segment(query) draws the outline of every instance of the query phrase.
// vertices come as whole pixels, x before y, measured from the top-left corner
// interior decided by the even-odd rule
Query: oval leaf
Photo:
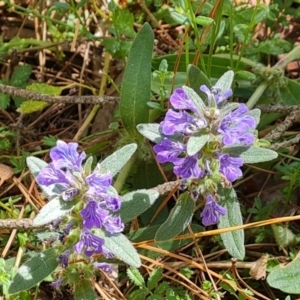
[[[96,232],[96,229],[94,233],[104,239],[105,243],[105,247],[111,252],[119,259],[132,266],[138,268],[141,266],[141,261],[139,256],[136,250],[132,245],[125,235],[121,234],[107,235],[102,231],[98,230]]]
[[[47,224],[63,216],[72,211],[74,204],[71,202],[66,202],[62,201],[57,197],[53,199],[53,200],[49,202],[44,206],[42,208],[38,214],[33,221],[33,225],[35,226],[39,226]]]
[[[146,190],[138,190],[127,194],[123,196],[122,197],[122,203],[121,208],[119,212],[122,220],[125,224],[126,223],[132,220],[148,209],[149,207],[153,205],[153,204],[159,196],[159,192],[150,189],[148,190],[144,189]]]
[[[25,290],[27,290],[35,286],[54,271],[58,265],[57,259],[58,255],[55,248],[51,248],[35,256],[28,261],[19,268],[17,273],[14,278],[9,288],[9,294],[13,294]]]
[[[115,176],[129,160],[137,149],[137,145],[133,143],[127,145],[116,151],[112,154],[103,160],[102,162],[98,164],[96,168],[98,168],[101,173],[105,173],[110,172],[112,176]]]
[[[230,70],[230,71],[225,72],[218,80],[214,87],[220,89],[221,89],[221,94],[222,94],[228,91],[231,87],[233,80],[234,76],[234,72]]]
[[[147,103],[150,99],[151,91],[151,67],[154,39],[154,35],[151,26],[147,23],[145,23],[138,33],[131,47],[127,63],[125,70],[121,88],[120,111],[122,122],[126,131],[132,136],[137,136],[136,126],[139,124],[148,122],[149,110]]]
[[[273,269],[272,270],[268,276],[267,279],[268,284],[272,287],[280,290],[283,292],[290,294],[300,294],[300,284],[299,286],[300,278],[300,271],[299,273],[300,265],[300,259],[296,259],[284,267],[277,267]]]
[[[226,228],[236,226],[244,224],[243,223],[240,207],[234,188],[228,189],[219,188],[218,192],[221,197],[220,204],[228,210],[225,216],[220,216],[219,222],[218,224],[218,228]],[[225,247],[231,256],[243,261],[245,255],[244,238],[244,230],[236,230],[230,232],[222,233],[221,237]]]
[[[197,67],[193,65],[189,65],[188,68],[187,74],[189,83],[189,85],[201,98],[206,99],[207,97],[207,95],[201,91],[200,90],[200,86],[202,85],[206,85],[209,89],[212,86],[209,80],[205,74]]]
[[[137,125],[137,130],[145,137],[151,141],[155,143],[159,143],[162,141],[163,137],[162,133],[160,131],[160,124],[154,123],[150,123],[146,124],[141,124]]]
[[[172,210],[168,218],[159,228],[156,233],[155,238],[156,241],[166,241],[171,239],[176,236],[184,230],[189,224],[192,218],[195,206],[195,203],[188,194],[188,192],[181,194],[179,199],[175,206]]]
[[[205,144],[206,144],[209,139],[210,134],[203,134],[205,135],[197,136],[191,136],[188,141],[187,146],[187,154],[191,156],[192,156],[201,150]]]
[[[239,157],[243,158],[245,164],[246,163],[255,163],[269,161],[277,158],[278,156],[277,152],[274,151],[269,149],[257,147],[255,146],[251,147],[241,146],[236,146],[238,147],[224,148],[224,151],[234,157]]]
[[[203,101],[200,97],[193,89],[186,86],[183,86],[182,88],[186,94],[193,102],[200,111],[200,112],[204,111],[206,107]]]

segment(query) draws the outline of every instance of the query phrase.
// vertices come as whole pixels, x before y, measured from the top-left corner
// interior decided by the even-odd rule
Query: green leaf
[[[300,278],[300,261],[299,259],[295,259],[295,260],[285,266],[279,266],[275,268],[273,268],[267,278],[267,280],[268,284],[272,287],[280,290],[285,293],[292,294],[300,294],[300,284],[299,286]]]
[[[202,149],[209,139],[210,135],[208,134],[204,134],[200,136],[191,136],[188,141],[187,146],[187,154],[190,156],[192,156],[198,152]]]
[[[224,147],[224,152],[226,152],[232,156],[235,157],[239,157],[243,158],[245,164],[246,163],[256,163],[260,162],[269,161],[277,158],[278,157],[278,153],[272,150],[264,148],[262,148],[254,146],[253,147],[235,146],[237,147],[225,148]]]
[[[147,287],[149,290],[153,290],[161,278],[162,278],[163,270],[162,268],[156,268],[155,270],[154,268],[150,275],[147,282]]]
[[[162,133],[160,131],[160,124],[152,123],[149,123],[145,124],[138,124],[137,126],[137,130],[145,137],[151,141],[155,143],[159,143],[162,141],[163,137]]]
[[[132,245],[125,235],[121,234],[107,235],[102,231],[98,230],[96,231],[95,229],[95,233],[96,233],[105,240],[105,247],[110,251],[119,259],[132,266],[137,268],[141,266],[141,261],[139,256],[136,250]]]
[[[234,72],[230,70],[230,71],[225,72],[218,80],[214,87],[217,88],[221,89],[220,95],[228,91],[231,87],[233,80],[234,76]]]
[[[151,65],[154,39],[154,35],[150,25],[145,23],[138,33],[131,47],[125,71],[121,88],[120,111],[121,118],[125,129],[132,137],[137,136],[136,126],[139,124],[148,122],[149,114],[149,109],[146,102],[150,101],[151,85]]]
[[[62,88],[57,86],[53,86],[45,83],[32,83],[26,87],[26,90],[36,92],[42,94],[50,95],[54,96],[58,96],[61,94]]]
[[[287,79],[287,85],[284,86],[279,89],[281,98],[281,102],[286,105],[299,105],[300,103],[299,93],[300,87],[300,82],[299,84],[296,80],[288,79],[290,78],[285,78],[286,81]]]
[[[129,300],[138,300],[145,299],[145,297],[150,293],[145,289],[138,289],[140,290],[136,290],[129,294],[128,298],[126,299]]]
[[[134,285],[138,286],[139,287],[145,287],[145,281],[143,277],[140,273],[138,269],[131,267],[129,267],[126,272],[127,274],[127,275]]]
[[[166,291],[169,287],[169,283],[165,281],[161,283],[160,283],[156,289],[155,290],[156,293],[161,294],[165,293]]]
[[[189,85],[200,97],[205,99],[207,97],[206,94],[199,90],[201,85],[206,85],[209,89],[212,86],[209,80],[205,74],[197,67],[193,65],[189,65],[188,68],[187,74],[189,83]]]
[[[183,86],[182,88],[186,94],[193,102],[200,111],[204,111],[206,107],[203,101],[197,93],[192,89],[186,86]]]
[[[220,204],[228,210],[225,216],[220,216],[218,224],[218,228],[226,228],[241,225],[243,224],[243,221],[240,208],[240,205],[235,192],[233,188],[229,189],[225,189],[221,187],[218,189],[218,193],[221,197]],[[221,234],[221,238],[223,242],[225,247],[231,256],[243,261],[245,255],[244,238],[244,230],[236,230],[228,232]]]
[[[73,201],[69,202],[61,201],[58,196],[49,202],[44,206],[42,208],[36,217],[34,218],[33,223],[35,226],[39,226],[47,224],[67,214],[72,211],[74,205]]]
[[[2,93],[0,93],[0,108],[5,110],[9,105],[10,101],[10,96]]]
[[[28,101],[22,102],[18,108],[17,111],[20,113],[24,114],[28,114],[39,111],[43,110],[47,105],[48,107],[48,103],[43,101],[29,100]]]
[[[17,87],[24,87],[24,86],[29,78],[29,75],[30,77],[32,71],[32,67],[29,65],[20,65],[16,67],[15,71],[14,71],[10,81],[10,85]]]
[[[118,33],[118,35],[124,35],[128,37],[135,37],[136,33],[133,26],[134,20],[133,14],[127,9],[122,9],[118,7],[117,7],[112,15],[113,20],[115,28],[115,29]]]
[[[104,174],[105,173],[110,172],[111,176],[115,176],[129,160],[137,149],[137,145],[133,143],[125,146],[120,149],[119,149],[112,154],[106,158],[100,163],[98,163],[96,167],[99,171],[99,172]]]
[[[181,194],[175,206],[170,213],[168,218],[160,227],[157,231],[155,237],[155,241],[166,241],[171,239],[176,236],[180,233],[189,225],[192,218],[195,206],[195,203],[188,194],[186,191],[185,193]]]
[[[215,23],[214,19],[208,17],[202,16],[197,16],[195,19],[196,23],[203,26],[207,26],[213,23]]]
[[[282,248],[289,246],[290,246],[296,243],[296,235],[286,226],[272,224],[271,226],[274,233],[274,235],[277,245]]]
[[[44,94],[56,96],[60,95],[62,89],[59,87],[53,86],[43,83],[33,83],[25,88],[27,89],[25,90],[41,93],[39,94]],[[30,100],[23,102],[17,110],[19,112],[24,114],[28,114],[44,109],[48,104],[48,103],[44,101],[40,101],[32,100],[28,99]]]
[[[156,200],[159,196],[159,194],[157,191],[149,189],[150,190],[142,189],[140,190],[134,191],[129,193],[122,196],[122,204],[119,213],[121,217],[123,222],[126,223],[132,220],[148,209]]]
[[[9,288],[9,293],[12,294],[25,290],[27,290],[35,286],[54,271],[58,265],[57,259],[58,255],[56,249],[52,248],[40,253],[32,258],[20,267],[11,284]]]
[[[89,279],[87,279],[81,278],[81,279],[74,282],[74,300],[84,300],[97,299],[97,295],[94,290]]]

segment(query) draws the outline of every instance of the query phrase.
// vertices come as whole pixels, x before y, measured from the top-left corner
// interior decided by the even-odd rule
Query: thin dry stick
[[[299,108],[293,111],[287,116],[286,117],[284,121],[280,124],[273,130],[264,137],[267,140],[271,142],[274,141],[278,140],[288,128],[290,128],[297,120],[298,122],[299,116],[300,111]]]
[[[94,96],[90,95],[86,96],[52,96],[38,93],[11,86],[7,85],[0,84],[0,92],[12,96],[17,97],[21,97],[27,99],[44,101],[50,103],[62,103],[85,104],[83,103],[90,104],[104,104],[112,102],[120,102],[120,97],[106,96],[101,97],[99,96]]]

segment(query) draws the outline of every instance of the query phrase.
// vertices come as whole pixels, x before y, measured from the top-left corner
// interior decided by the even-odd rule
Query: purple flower
[[[111,234],[118,233],[122,232],[124,229],[124,224],[122,221],[120,216],[116,217],[115,217],[110,216],[106,218],[104,224],[105,230],[111,233]]]
[[[91,174],[86,177],[86,181],[89,187],[89,189],[88,193],[91,194],[97,195],[97,193],[105,193],[111,184],[112,182],[112,177],[109,173],[103,174],[99,173],[98,170],[94,170]]]
[[[253,144],[255,139],[253,134],[248,131],[250,130],[254,130],[257,124],[255,118],[252,116],[247,114],[248,110],[245,104],[240,104],[238,108],[224,117],[219,126],[218,132],[222,134],[222,140],[225,145],[228,146],[236,144],[241,144],[249,145]]]
[[[50,156],[55,167],[59,169],[66,168],[73,170],[80,171],[81,169],[82,162],[85,158],[86,156],[85,152],[83,152],[79,155],[77,151],[78,145],[78,143],[70,142],[71,143],[66,143],[63,141],[58,140],[57,143],[56,147],[52,148],[50,151]]]
[[[71,252],[69,249],[65,251],[58,257],[58,261],[60,265],[61,264],[65,269],[68,265],[69,257],[71,253]]]
[[[58,280],[51,283],[50,286],[51,286],[56,289],[59,289],[60,287],[63,283],[63,279],[58,279]]]
[[[242,176],[242,172],[240,168],[243,164],[243,159],[238,157],[231,157],[227,154],[220,154],[218,155],[220,162],[220,173],[221,173],[226,177],[228,181],[232,182],[236,180],[240,177]]]
[[[94,254],[99,254],[103,252],[102,248],[104,244],[104,240],[94,235],[87,229],[83,228],[79,242],[74,245],[74,250],[79,254],[83,251],[86,256],[90,257]]]
[[[80,213],[83,219],[83,224],[85,228],[90,229],[95,227],[96,228],[101,228],[105,219],[109,214],[110,213],[106,210],[101,208],[99,202],[94,200],[89,200],[87,204],[83,210],[82,209]]]
[[[208,226],[211,225],[216,224],[219,220],[220,215],[224,216],[227,212],[227,210],[223,207],[217,204],[217,203],[214,198],[211,194],[207,194],[206,197],[206,203],[204,209],[200,215],[202,218],[202,222],[204,226]]]
[[[178,176],[185,179],[192,178],[200,178],[204,176],[205,175],[203,171],[204,170],[201,170],[198,164],[198,154],[199,156],[198,152],[196,155],[190,156],[185,157],[184,159],[179,162],[175,162],[174,173]]]
[[[113,196],[106,194],[104,198],[103,196],[105,203],[105,207],[110,210],[110,211],[115,212],[119,210],[121,206],[121,200],[119,196]]]
[[[199,109],[195,106],[194,102],[188,97],[182,88],[177,88],[170,97],[170,102],[175,109],[182,110],[190,110],[197,114],[201,114],[200,113]]]
[[[94,267],[100,269],[106,273],[111,274],[113,272],[112,267],[112,265],[108,263],[103,262],[99,263],[100,262],[96,262],[92,265],[94,265]]]
[[[157,158],[158,162],[163,163],[170,162],[175,163],[179,163],[183,161],[183,159],[178,157],[182,154],[182,153],[186,151],[186,146],[179,142],[174,142],[165,137],[160,144],[155,145],[153,148],[156,154],[157,154]]]
[[[75,196],[79,193],[79,190],[76,188],[70,188],[66,190],[61,193],[61,196],[64,201],[69,202],[73,200]]]
[[[72,174],[69,171],[65,172],[59,169],[56,169],[52,162],[48,166],[40,170],[39,175],[38,173],[37,180],[38,184],[48,186],[52,184],[59,184],[64,186],[68,186],[72,184],[74,182],[74,178]]]
[[[171,96],[170,99],[173,108],[168,110],[166,114],[165,119],[161,122],[161,126],[162,132],[166,135],[172,135],[175,133],[182,133],[190,136],[194,132],[199,131],[207,126],[207,122],[202,113],[196,106],[189,96],[188,97],[182,88],[177,88]],[[178,109],[180,111],[174,111]]]
[[[215,101],[216,105],[218,105],[225,100],[226,100],[232,96],[233,94],[231,89],[230,89],[222,94],[221,95],[221,90],[220,88],[212,87],[210,90],[206,85],[202,85],[200,88],[200,90],[206,94],[208,99],[208,101],[209,105],[211,101]]]

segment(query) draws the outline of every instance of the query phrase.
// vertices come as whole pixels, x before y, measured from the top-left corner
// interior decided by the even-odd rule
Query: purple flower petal
[[[223,136],[222,140],[225,145],[229,146],[235,144],[241,144],[249,145],[253,144],[255,138],[253,134],[248,130],[254,130],[257,124],[255,118],[252,116],[247,114],[248,110],[245,104],[240,104],[238,108],[224,117],[219,126],[218,131]]]
[[[64,267],[62,268],[66,268],[68,265],[69,257],[71,253],[72,252],[68,249],[69,250],[64,251],[58,258],[59,265],[60,264]]]
[[[94,254],[98,254],[103,253],[102,248],[104,244],[104,240],[94,235],[88,230],[84,228],[83,228],[79,242],[74,245],[74,249],[79,255],[83,251],[86,256],[90,257]]]
[[[188,156],[181,161],[183,162],[178,163],[174,163],[175,167],[174,168],[174,173],[178,176],[185,179],[192,178],[199,178],[205,175],[203,171],[204,170],[201,170],[198,164],[198,154],[197,154],[193,156]]]
[[[240,168],[243,164],[243,159],[238,157],[237,158],[233,157],[231,157],[227,154],[220,154],[218,155],[220,162],[220,172],[226,177],[228,181],[232,182],[236,180],[240,177],[242,176],[242,172]]]
[[[66,143],[63,141],[58,140],[57,143],[56,147],[52,148],[50,151],[50,156],[55,167],[60,169],[65,168],[70,168],[68,169],[79,171],[81,168],[82,162],[85,158],[86,156],[85,152],[83,152],[79,155],[77,151],[78,145],[78,143]]]
[[[182,153],[186,151],[186,146],[179,142],[175,142],[168,139],[169,138],[164,138],[162,142],[161,143],[154,146],[153,149],[157,155],[156,155],[158,162],[163,163],[169,162],[173,162],[173,163],[182,161],[182,158],[178,158]]]
[[[107,263],[103,262],[99,263],[100,262],[96,262],[93,264],[95,268],[99,268],[100,269],[106,273],[111,274],[113,272],[112,268],[112,264]]]
[[[74,178],[70,172],[65,172],[59,169],[56,169],[54,165],[51,163],[46,167],[42,169],[41,169],[37,177],[37,182],[38,184],[48,186],[52,184],[59,184],[65,186],[71,185],[74,181]]]
[[[216,105],[218,105],[229,98],[233,95],[232,90],[230,89],[222,94],[221,95],[221,90],[220,88],[212,87],[210,90],[206,85],[202,85],[200,88],[200,90],[206,94],[208,99],[208,103],[212,102],[210,101],[215,101]]]
[[[63,279],[59,279],[56,281],[54,281],[49,285],[56,289],[59,289],[60,287],[63,283]]]
[[[95,228],[101,228],[103,224],[104,221],[109,214],[110,213],[106,210],[101,208],[99,202],[93,200],[89,200],[87,204],[83,210],[82,209],[80,213],[83,219],[83,223],[84,227],[88,229]]]
[[[104,196],[105,203],[105,207],[110,210],[110,211],[115,212],[119,210],[121,206],[121,201],[120,197],[114,196],[113,196],[106,194],[105,198]]]
[[[124,229],[124,224],[119,216],[117,217],[113,217],[109,216],[111,217],[107,217],[104,224],[103,224],[106,230],[107,231],[111,233],[111,234],[118,233],[122,232]]]
[[[69,202],[73,200],[75,196],[79,193],[79,190],[76,188],[72,188],[72,187],[66,190],[61,193],[61,196],[64,201]]]
[[[99,173],[99,172],[94,170],[91,174],[86,177],[86,181],[89,186],[89,194],[100,192],[102,193],[104,192],[105,193],[111,184],[112,182],[112,177],[109,173],[103,174]]]
[[[171,109],[169,109],[166,114],[165,119],[161,123],[162,132],[166,135],[172,135],[177,132],[178,133],[186,133],[186,129],[188,128],[190,124],[192,124],[194,120],[193,116],[192,116],[185,111],[181,111],[177,112]]]
[[[226,208],[223,207],[218,204],[217,203],[211,194],[207,194],[206,199],[206,204],[204,208],[204,209],[200,215],[202,218],[202,222],[204,226],[207,226],[217,224],[219,220],[220,215],[224,216],[227,212]]]
[[[190,110],[197,114],[199,114],[200,113],[198,109],[195,105],[193,101],[188,97],[182,88],[177,88],[170,97],[170,102],[172,106],[176,109],[183,110]]]

